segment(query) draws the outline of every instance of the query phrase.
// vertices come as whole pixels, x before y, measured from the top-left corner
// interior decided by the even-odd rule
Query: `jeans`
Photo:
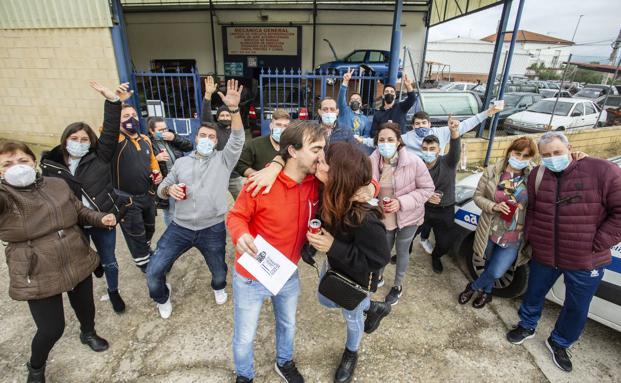
[[[232,196],[234,200],[236,200],[242,188],[242,177],[238,176],[236,177],[230,177],[229,180],[229,185],[228,189]]]
[[[317,293],[318,300],[320,304],[328,308],[341,308],[344,319],[345,317],[347,328],[347,335],[346,346],[349,351],[356,352],[358,351],[364,332],[365,312],[370,308],[370,296],[362,300],[356,308],[352,310],[346,310],[331,300],[319,293]],[[320,279],[323,277],[327,270],[327,262],[325,262],[322,268]]]
[[[105,274],[108,290],[112,292],[118,291],[118,264],[115,255],[116,231],[116,227],[111,230],[104,228],[89,227],[84,229],[85,234],[88,239],[92,240],[98,253]]]
[[[471,285],[472,290],[482,290],[487,293],[491,293],[493,286],[495,280],[503,276],[512,265],[517,257],[518,252],[521,242],[503,247],[500,246],[489,239],[485,252],[486,263],[484,271]]]
[[[297,304],[300,290],[298,271],[296,271],[277,295],[273,295],[257,281],[245,278],[234,271],[233,277],[234,325],[234,331],[232,344],[235,368],[237,376],[254,379],[254,358],[253,345],[260,312],[265,299],[271,298],[276,325],[276,346],[277,362],[280,366],[293,359],[296,315]]]
[[[154,199],[148,194],[137,196],[131,196],[131,202],[124,216],[121,220],[120,225],[129,250],[136,266],[144,269],[148,263],[152,251],[150,247],[150,242],[153,236],[155,229],[155,221],[156,211]],[[127,196],[127,194],[122,192],[116,192],[121,196]]]
[[[162,304],[168,300],[169,292],[166,286],[166,274],[178,258],[192,247],[196,247],[202,254],[212,275],[211,287],[215,290],[225,289],[226,283],[227,267],[225,259],[226,231],[224,221],[210,227],[197,231],[190,230],[173,222],[168,227],[158,242],[156,250],[147,267],[147,284],[151,298],[158,303]]]
[[[401,286],[408,267],[410,257],[410,253],[409,249],[417,229],[416,224],[411,226],[407,226],[400,229],[391,230],[386,232],[386,236],[389,248],[396,247],[397,259],[394,286]],[[383,268],[380,273],[383,274]]]
[[[528,286],[518,313],[520,318],[519,326],[534,331],[541,316],[545,297],[560,275],[563,275],[566,290],[564,303],[551,335],[552,340],[561,347],[568,348],[578,339],[585,325],[591,301],[604,275],[604,268],[589,270],[566,270],[544,265],[531,259]]]
[[[171,223],[173,218],[173,212],[171,211],[171,207],[167,207],[169,208],[161,209],[163,217],[163,220],[166,227],[170,226]]]

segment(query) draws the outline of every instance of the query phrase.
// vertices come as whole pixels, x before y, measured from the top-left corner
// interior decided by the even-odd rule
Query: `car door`
[[[576,128],[581,127],[585,125],[584,120],[584,103],[580,102],[579,103],[575,103],[573,108],[570,113],[571,121],[569,125],[570,128]]]
[[[584,119],[585,126],[594,126],[597,120],[598,116],[598,112],[594,105],[590,102],[585,102],[587,103],[584,103],[585,112]]]
[[[524,110],[533,103],[532,101],[532,97],[530,96],[522,96],[517,105],[517,109],[518,111],[522,111]]]

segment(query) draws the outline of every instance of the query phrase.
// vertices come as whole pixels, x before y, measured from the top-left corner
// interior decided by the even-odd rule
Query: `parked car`
[[[477,86],[479,84],[467,82],[451,82],[447,84],[446,84],[441,87],[440,86],[440,90],[449,91],[464,91],[471,90]]]
[[[594,126],[598,116],[598,110],[592,101],[583,99],[569,98],[559,98],[557,103],[555,98],[548,98],[539,101],[529,107],[524,111],[512,115],[507,118],[504,123],[505,131],[510,134],[516,134],[544,132],[548,130],[563,130],[584,127],[590,127]],[[557,105],[550,125],[550,117],[555,104]]]
[[[597,88],[583,88],[574,95],[575,98],[579,98],[593,100],[597,100],[605,96],[605,92],[601,89]]]
[[[514,93],[506,93],[504,96],[505,106],[503,110],[498,113],[498,126],[502,127],[504,123],[506,118],[515,113],[525,110],[530,106],[536,102],[540,101],[542,98],[539,94],[535,93],[521,92],[516,92]]]
[[[449,114],[460,121],[468,118],[478,113],[481,107],[481,102],[479,97],[472,91],[448,91],[425,89],[420,92],[422,100],[422,108],[421,102],[417,101],[413,107],[408,112],[405,119],[409,122],[417,111],[423,110],[429,114],[432,126],[446,126]],[[406,97],[404,92],[402,98]]]
[[[599,84],[587,84],[583,87],[586,88],[592,88],[601,89],[603,92],[603,94],[606,94],[610,92],[611,95],[619,95],[619,93],[616,87],[615,86]]]
[[[347,71],[349,68],[356,69],[361,66],[363,66],[369,69],[376,75],[387,75],[390,59],[390,52],[382,50],[371,50],[363,49],[353,51],[341,59],[321,64],[315,68],[315,73],[320,74],[339,74]]]
[[[540,89],[539,92],[542,98],[556,98],[559,92],[558,87],[557,89],[551,88],[547,88],[549,89]],[[571,93],[570,92],[566,90],[562,90],[561,92],[560,90],[560,97],[569,98],[573,97]]]
[[[312,92],[308,87],[301,87],[296,84],[288,83],[282,83],[277,85],[273,83],[268,85],[263,85],[263,105],[261,105],[261,92],[257,92],[254,100],[249,107],[249,121],[251,132],[254,137],[267,134],[269,131],[269,125],[273,111],[276,109],[284,109],[290,114],[292,119],[297,119],[304,120],[309,119],[309,109],[313,107]],[[261,124],[261,116],[263,113],[263,124]]]
[[[456,188],[455,222],[457,226],[453,251],[460,259],[464,261],[471,278],[475,279],[484,271],[485,259],[474,254],[473,250],[474,236],[481,212],[472,199],[482,173],[480,172],[469,176],[457,183]],[[606,267],[603,279],[590,306],[588,317],[620,332],[621,330],[621,243],[612,247],[612,263]],[[514,270],[510,269],[506,274],[495,282],[493,290],[494,295],[507,298],[517,297],[523,294],[526,290],[528,282],[529,268],[528,264],[519,267]],[[559,304],[563,303],[565,289],[563,279],[559,278],[547,295],[548,299]],[[621,167],[621,156],[609,159]]]

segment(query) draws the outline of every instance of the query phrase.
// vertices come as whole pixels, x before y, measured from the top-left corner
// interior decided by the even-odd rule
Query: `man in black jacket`
[[[165,178],[177,159],[184,156],[184,152],[192,152],[193,146],[190,140],[172,132],[168,129],[164,118],[160,117],[151,117],[148,121],[148,134],[153,146],[155,157],[159,164],[162,177]],[[160,198],[156,195],[155,199],[157,208],[162,210],[163,214],[163,219],[166,226],[169,226],[172,221],[173,205],[169,205],[169,200]]]
[[[379,127],[382,123],[389,122],[398,123],[400,126],[402,135],[408,131],[408,125],[406,121],[407,112],[411,109],[415,102],[416,98],[413,86],[407,75],[404,74],[402,81],[407,91],[407,96],[405,100],[397,102],[397,93],[395,87],[392,85],[385,85],[383,92],[383,104],[380,110],[374,112],[371,130],[371,137],[374,137]]]

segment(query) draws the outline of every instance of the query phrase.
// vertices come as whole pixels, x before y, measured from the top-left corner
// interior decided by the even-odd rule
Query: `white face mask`
[[[28,165],[18,164],[11,167],[5,171],[3,177],[6,182],[10,185],[17,187],[26,187],[31,185],[35,182],[36,178],[36,172],[34,168]]]

